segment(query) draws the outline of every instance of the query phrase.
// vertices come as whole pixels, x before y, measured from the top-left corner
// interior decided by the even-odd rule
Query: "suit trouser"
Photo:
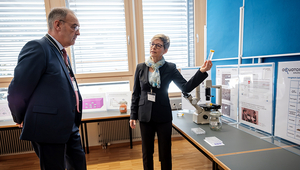
[[[140,122],[141,135],[142,139],[142,143],[143,161],[144,170],[153,170],[153,158],[154,148],[155,132],[157,133],[158,141],[159,159],[161,163],[161,170],[171,170],[172,168],[171,144],[172,124],[172,122],[158,123],[156,123],[152,121],[148,122]]]
[[[31,142],[36,153],[40,160],[40,164],[41,170],[66,170],[64,169],[73,170],[86,170],[86,163],[85,154],[82,147],[81,142],[79,131],[76,131],[71,134],[69,139],[66,144],[53,144],[47,143]]]

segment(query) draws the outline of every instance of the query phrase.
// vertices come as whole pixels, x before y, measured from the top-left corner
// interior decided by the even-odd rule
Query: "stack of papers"
[[[205,134],[205,130],[203,130],[203,129],[199,127],[200,128],[191,128],[192,131],[197,134]]]
[[[204,141],[205,141],[212,146],[221,146],[225,144],[221,141],[221,140],[214,136],[212,137],[205,137]]]

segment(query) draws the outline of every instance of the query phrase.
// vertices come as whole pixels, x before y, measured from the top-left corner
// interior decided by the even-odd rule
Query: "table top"
[[[120,113],[120,111],[118,110],[107,110],[105,111],[100,111],[92,112],[94,111],[84,112],[82,115],[82,122],[92,122],[100,120],[121,119],[128,118],[129,120],[130,115],[130,111],[127,111],[127,113]],[[13,118],[9,119],[0,120],[0,128],[17,128],[15,121],[14,123],[12,119]]]
[[[5,120],[0,120],[0,128],[17,128],[18,127],[15,122],[11,119],[3,119]]]
[[[281,160],[283,161],[277,161],[280,162],[284,161],[287,164],[296,165],[299,167],[300,161],[298,161],[299,163],[295,162],[295,160],[300,160],[300,157],[299,155],[295,154],[273,144],[234,127],[223,123],[221,131],[212,131],[209,127],[209,125],[198,125],[193,122],[193,114],[189,113],[186,113],[182,116],[177,116],[177,111],[173,111],[173,127],[179,131],[208,155],[217,163],[225,169],[249,169],[243,166],[247,165],[251,169],[264,169],[267,167],[265,163],[261,164],[261,165],[252,161],[252,157],[257,160],[261,163],[259,160],[265,159],[270,162],[271,161],[268,157],[259,156],[266,154],[271,156],[273,160],[281,159],[281,156],[271,155],[274,153],[279,153],[287,156]],[[221,146],[217,146],[213,147],[204,141],[205,137],[210,137],[214,136],[223,141],[225,145]],[[196,128],[199,127],[204,129],[206,133],[204,134],[198,134],[198,135],[191,131],[191,128]],[[239,160],[240,162],[244,162],[249,159],[249,164],[245,163],[245,165],[241,165],[244,168],[239,168],[236,160]],[[255,164],[258,168],[253,168],[250,164]],[[272,161],[275,168],[277,168],[276,163]]]
[[[82,122],[89,122],[101,120],[115,119],[119,119],[128,118],[128,120],[130,116],[130,112],[128,109],[127,113],[120,113],[120,111],[118,110],[106,110],[108,111],[104,111],[98,112],[100,111],[94,112],[86,112],[82,114]]]
[[[254,152],[249,152],[241,154],[235,154],[223,156],[218,156],[217,159],[218,159],[231,169],[234,170],[257,170],[266,169],[279,170],[292,169],[294,170],[299,169],[300,165],[300,156],[284,149],[280,148],[281,149],[276,149]]]

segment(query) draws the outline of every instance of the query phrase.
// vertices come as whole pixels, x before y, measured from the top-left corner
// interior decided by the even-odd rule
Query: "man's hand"
[[[16,123],[16,124],[19,128],[23,128],[23,122],[20,124]]]

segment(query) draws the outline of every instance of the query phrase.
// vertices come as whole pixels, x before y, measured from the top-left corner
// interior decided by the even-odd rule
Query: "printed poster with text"
[[[273,109],[273,92],[274,68],[274,64],[272,63],[270,64],[260,64],[242,65],[240,66],[239,75],[239,120],[240,122],[255,128],[266,132],[272,134]]]
[[[277,93],[276,100],[275,136],[277,136],[295,143],[300,144],[300,61],[295,61],[291,62],[279,62],[278,65]]]
[[[216,85],[222,85],[222,95],[221,93],[222,99],[222,105],[220,110],[223,115],[232,119],[237,120],[237,115],[238,95],[238,66],[236,65],[228,65],[226,66],[217,66],[216,69]]]

